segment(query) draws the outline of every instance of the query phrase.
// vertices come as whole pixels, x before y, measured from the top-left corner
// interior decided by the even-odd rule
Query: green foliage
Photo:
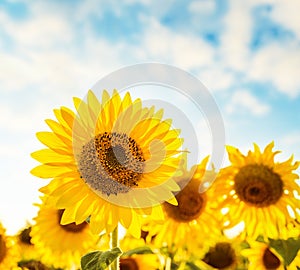
[[[143,247],[138,247],[134,249],[128,251],[122,254],[122,255],[127,257],[130,256],[134,255],[135,254],[152,254],[154,253],[150,247],[146,246],[141,246]]]
[[[187,262],[185,266],[187,267],[184,269],[195,270],[200,270],[202,269],[197,266],[192,262]]]
[[[286,240],[279,240],[281,239],[276,240],[272,239],[269,239],[270,245],[270,247],[274,248],[282,257],[284,260],[285,266],[287,266],[293,261],[297,254],[300,248],[300,238],[296,239],[292,238],[290,238]]]
[[[81,264],[82,270],[103,270],[105,269],[115,260],[122,254],[122,251],[117,247],[110,250],[102,252],[103,251],[94,251],[89,253],[85,255],[81,258]]]

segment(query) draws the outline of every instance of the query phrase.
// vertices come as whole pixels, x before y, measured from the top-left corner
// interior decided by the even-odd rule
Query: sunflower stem
[[[118,230],[118,223],[115,228],[111,234],[111,247],[112,249],[118,247],[119,247]],[[113,262],[111,265],[111,270],[120,270],[120,268],[119,257],[117,257]]]
[[[171,270],[172,259],[168,256],[166,259],[165,268],[165,270]]]

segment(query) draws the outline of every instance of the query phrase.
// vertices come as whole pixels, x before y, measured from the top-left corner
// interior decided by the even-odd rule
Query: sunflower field
[[[140,99],[132,100],[129,92],[122,97],[116,90],[110,95],[106,90],[99,99],[90,89],[85,100],[74,98],[75,111],[63,106],[54,110],[55,119],[45,120],[50,130],[37,133],[37,138],[44,146],[30,155],[39,163],[30,171],[34,176],[45,179],[45,184],[40,190],[41,197],[35,201],[39,211],[30,224],[22,229],[15,235],[6,235],[6,229],[0,222],[0,269],[53,270],[98,270],[103,269],[118,270],[210,270],[214,269],[233,270],[300,270],[300,187],[299,176],[296,172],[300,163],[292,157],[284,161],[275,161],[281,151],[274,150],[275,143],[271,142],[265,146],[254,145],[247,153],[242,153],[237,147],[226,145],[229,165],[218,170],[208,166],[210,156],[188,168],[189,149],[182,149],[183,140],[180,136],[180,130],[172,128],[172,120],[164,118],[163,108],[145,107]]]

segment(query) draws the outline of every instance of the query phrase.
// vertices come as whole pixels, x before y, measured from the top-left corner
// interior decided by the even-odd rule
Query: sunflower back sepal
[[[81,266],[82,270],[103,270],[107,269],[108,266],[120,256],[121,256],[122,252],[120,248],[117,247],[107,251],[95,251],[85,254],[81,259]]]

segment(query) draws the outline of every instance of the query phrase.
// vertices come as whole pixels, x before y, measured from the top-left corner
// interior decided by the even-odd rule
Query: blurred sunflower
[[[47,265],[52,265],[57,268],[68,268],[72,266],[79,266],[81,257],[86,253],[95,248],[99,238],[98,236],[91,233],[88,223],[84,222],[80,224],[71,223],[66,225],[61,225],[60,222],[64,210],[54,208],[50,198],[42,197],[43,203],[39,205],[40,208],[37,215],[34,219],[35,223],[32,227],[30,234],[31,236],[31,241],[41,257],[41,262]]]
[[[209,249],[203,257],[202,263],[198,265],[202,267],[200,268],[210,270],[208,269],[230,270],[241,269],[242,262],[240,254],[241,250],[240,241],[238,238],[233,239],[229,239],[223,236],[221,236],[217,242],[212,246],[211,245]]]
[[[15,245],[13,237],[8,236],[7,237],[5,228],[3,227],[1,223],[0,224],[0,269],[18,269],[17,266],[19,259],[18,253]]]
[[[151,270],[155,270],[159,269],[160,265],[159,257],[155,254],[137,254],[127,257],[121,257],[120,260],[120,270],[145,270],[143,269]]]
[[[18,264],[19,268],[15,270],[23,269],[21,270],[56,270],[55,268],[47,266],[39,261],[33,260],[23,260],[25,261],[20,261]],[[58,268],[57,270],[59,270]]]
[[[65,209],[62,219],[62,224],[74,222],[78,224],[89,218],[92,231],[97,234],[105,229],[109,232],[113,231],[119,222],[134,235],[138,237],[140,232],[140,214],[150,215],[154,219],[162,219],[162,209],[151,207],[165,201],[169,201],[176,204],[172,191],[178,191],[180,187],[171,179],[177,170],[180,159],[180,149],[183,140],[178,137],[179,131],[171,128],[171,120],[162,121],[163,109],[154,113],[154,107],[148,108],[143,108],[140,98],[132,102],[129,92],[122,99],[116,90],[111,97],[105,90],[100,103],[93,92],[89,90],[86,102],[78,98],[74,98],[77,115],[69,109],[64,107],[54,111],[57,121],[45,120],[53,132],[37,132],[37,138],[49,148],[32,153],[32,157],[43,164],[30,171],[35,175],[42,178],[53,178],[49,185],[40,190],[56,198],[58,208]]]
[[[137,248],[144,247],[146,246],[150,248],[150,244],[149,246],[142,237],[140,238],[136,238],[129,234],[126,234],[120,241],[120,247],[123,252],[126,252]],[[143,234],[144,233],[140,234],[143,235]]]
[[[272,248],[266,243],[262,242],[254,241],[250,241],[250,248],[244,249],[241,252],[242,255],[247,258],[249,262],[248,266],[248,270],[284,270],[284,262],[280,255]],[[293,268],[294,270],[297,268]]]
[[[210,207],[210,203],[214,200],[209,189],[204,192],[199,191],[200,186],[204,183],[204,175],[206,171],[206,167],[208,160],[208,156],[199,164],[188,170],[185,165],[181,168],[182,172],[181,176],[174,179],[178,182],[182,189],[176,196],[178,204],[177,206],[165,202],[163,205],[163,209],[165,217],[163,224],[151,222],[147,222],[143,228],[148,234],[146,239],[152,239],[153,244],[157,247],[161,247],[167,245],[170,252],[178,252],[182,251],[186,252],[195,252],[200,256],[201,252],[205,253],[210,245],[215,242],[216,239],[220,234],[217,217]]]
[[[299,176],[292,172],[300,166],[298,162],[293,163],[293,157],[284,162],[275,162],[274,157],[279,151],[273,152],[274,143],[272,142],[261,152],[258,146],[254,143],[254,151],[249,151],[247,156],[244,155],[236,148],[228,146],[227,149],[231,165],[221,170],[219,177],[214,183],[213,187],[215,196],[219,201],[218,207],[221,211],[226,210],[224,221],[225,227],[232,227],[242,221],[245,223],[245,230],[243,236],[249,236],[255,238],[259,235],[276,239],[289,237],[286,225],[294,223],[295,218],[299,216],[299,199],[295,198],[294,191],[300,189],[295,181]]]
[[[31,241],[31,230],[32,226],[30,225],[27,226],[27,227],[23,229],[16,235],[15,240],[17,246],[19,250],[20,258],[22,261],[37,260],[37,262],[40,258],[40,256],[37,251],[35,247]]]

